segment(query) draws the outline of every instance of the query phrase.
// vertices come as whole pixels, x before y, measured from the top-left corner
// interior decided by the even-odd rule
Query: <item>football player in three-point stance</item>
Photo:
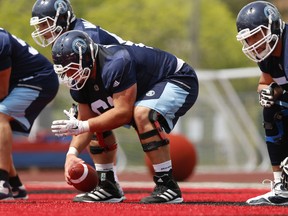
[[[93,134],[111,130],[126,125],[133,125],[138,134],[143,150],[152,163],[155,171],[154,181],[156,185],[152,195],[142,199],[140,203],[179,203],[183,202],[181,191],[172,174],[172,165],[170,154],[169,141],[164,133],[170,133],[179,118],[185,114],[194,104],[198,95],[198,81],[195,71],[182,60],[169,53],[149,47],[137,45],[128,46],[124,45],[111,45],[107,46],[94,43],[85,32],[72,30],[64,33],[56,40],[52,48],[52,54],[55,71],[68,86],[72,97],[79,105],[78,120],[72,116],[69,120],[57,120],[52,123],[52,132],[59,136],[74,135],[69,147],[74,154],[70,154],[66,157],[65,170],[66,180],[69,184],[69,175],[67,171],[74,164],[82,161],[77,156],[89,143]],[[89,202],[98,202],[99,191],[96,187],[95,191],[75,196],[74,201]],[[110,182],[99,182],[100,189]]]
[[[133,44],[132,42],[128,42],[114,34],[81,18],[77,18],[74,13],[71,4],[69,0],[37,0],[34,4],[32,10],[32,16],[30,20],[30,25],[36,28],[32,33],[32,37],[39,46],[46,47],[53,44],[60,35],[69,30],[80,30],[86,32],[92,39],[96,43],[107,45],[112,44],[121,44],[125,43],[129,44]],[[109,181],[115,182],[116,188],[113,193],[117,198],[119,193],[121,194],[121,198],[117,199],[113,199],[113,195],[109,198],[100,195],[107,190],[111,192],[112,188],[107,188],[103,186],[99,195],[99,201],[114,202],[122,201],[125,197],[123,191],[118,182],[117,171],[112,161],[116,161],[117,142],[112,131],[105,131],[102,133],[95,134],[90,144],[89,151],[94,163],[99,176],[104,172],[109,174]],[[110,159],[109,160],[101,158],[104,155],[109,155]],[[113,148],[108,147],[113,145]],[[71,110],[73,113],[73,106]],[[111,187],[108,184],[107,187]],[[114,176],[110,174],[114,174]]]
[[[53,100],[57,93],[59,86],[59,80],[53,69],[53,65],[42,55],[36,50],[21,39],[11,34],[7,31],[1,28],[0,31],[0,94],[0,200],[23,199],[28,199],[27,191],[20,180],[15,168],[12,157],[12,151],[13,135],[19,135],[28,136],[31,130],[34,121],[47,104]]]
[[[237,36],[237,40],[243,44],[242,50],[247,57],[258,64],[261,71],[260,79],[258,84],[259,102],[263,109],[263,125],[265,132],[265,137],[274,177],[272,184],[271,192],[247,200],[247,204],[254,205],[266,204],[279,205],[288,204],[288,121],[288,35],[287,26],[282,20],[277,8],[269,2],[261,1],[255,1],[244,6],[238,14],[236,23],[238,32]]]

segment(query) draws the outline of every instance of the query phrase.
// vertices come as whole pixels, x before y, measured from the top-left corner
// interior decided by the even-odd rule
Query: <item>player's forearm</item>
[[[73,136],[72,140],[70,144],[70,148],[71,147],[77,148],[75,149],[77,150],[79,154],[80,153],[87,147],[91,140],[92,135],[90,133],[86,133],[84,134],[80,134],[76,136]]]
[[[88,122],[89,124],[90,132],[102,132],[115,129],[124,125],[130,123],[130,122],[132,118],[132,112],[120,112],[114,109],[112,109],[104,113],[97,117],[89,119]]]

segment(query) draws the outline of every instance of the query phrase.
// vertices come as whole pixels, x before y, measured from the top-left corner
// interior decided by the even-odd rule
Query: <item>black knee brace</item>
[[[138,134],[141,140],[149,138],[154,136],[157,135],[159,136],[161,140],[159,141],[155,141],[148,143],[144,143],[144,145],[141,141],[142,145],[143,151],[146,152],[152,151],[157,149],[162,146],[169,144],[169,141],[166,136],[158,120],[158,116],[159,114],[154,110],[150,110],[148,117],[151,123],[153,124],[154,128],[153,130],[140,134]]]
[[[90,146],[90,153],[93,154],[99,154],[103,153],[105,149],[103,147],[99,146]]]
[[[103,138],[105,138],[111,135],[112,135],[112,131],[110,130],[111,131],[106,131],[102,133]],[[98,141],[97,135],[95,134],[93,134],[93,138],[91,138],[95,140]]]
[[[273,118],[273,122],[265,122],[264,121],[263,126],[265,130],[266,138],[266,142],[269,142],[277,144],[281,144],[282,142],[286,142],[287,138],[285,140],[285,133],[286,135],[285,128],[285,121],[287,121],[287,120],[283,118],[286,117],[288,113],[287,112],[283,112],[279,111],[281,112],[276,112]]]
[[[92,140],[98,141],[99,145],[100,146],[90,146],[90,153],[93,154],[100,154],[105,151],[112,151],[116,149],[117,147],[117,143],[114,144],[110,146],[107,146],[104,142],[104,138],[108,137],[108,136],[112,135],[112,131],[106,131],[101,134],[97,134],[102,137],[99,137],[98,138],[96,134],[93,134]]]

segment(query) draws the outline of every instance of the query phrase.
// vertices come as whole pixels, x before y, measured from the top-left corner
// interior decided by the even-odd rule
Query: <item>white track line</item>
[[[178,182],[179,186],[183,188],[213,188],[234,189],[249,188],[258,189],[269,189],[269,184],[253,183],[238,183],[216,182]],[[57,188],[73,188],[65,182],[61,181],[50,182],[52,181],[27,181],[29,182],[25,182],[25,185],[29,187],[35,187],[52,188],[50,187]],[[152,188],[156,185],[152,182],[134,182],[122,181],[124,182],[120,182],[121,187],[126,188]]]

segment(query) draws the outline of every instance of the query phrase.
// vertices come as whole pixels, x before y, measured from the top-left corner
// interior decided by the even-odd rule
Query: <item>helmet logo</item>
[[[68,8],[68,7],[65,1],[61,0],[57,0],[54,4],[55,11],[57,11],[59,9],[60,14],[63,14],[67,12]]]
[[[78,39],[80,38],[76,39],[72,42],[72,48],[75,53],[79,54],[80,53],[79,51],[81,47],[81,52],[84,53],[85,53],[88,47],[87,46],[86,42],[82,39]]]
[[[267,18],[271,17],[272,21],[275,21],[279,19],[278,11],[274,8],[271,6],[266,6],[264,9],[264,13]]]

